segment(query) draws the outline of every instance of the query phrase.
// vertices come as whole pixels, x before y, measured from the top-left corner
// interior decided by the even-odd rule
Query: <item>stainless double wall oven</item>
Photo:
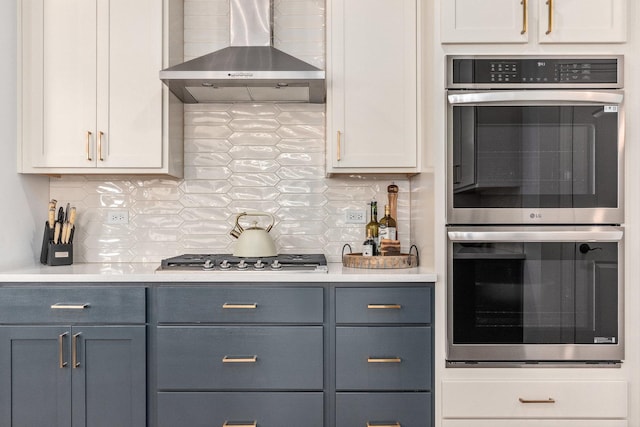
[[[447,213],[448,235],[448,363],[454,366],[483,363],[595,363],[618,364],[624,357],[623,334],[623,252],[624,233],[623,180],[624,150],[623,60],[622,56],[538,57],[453,57],[448,57]]]

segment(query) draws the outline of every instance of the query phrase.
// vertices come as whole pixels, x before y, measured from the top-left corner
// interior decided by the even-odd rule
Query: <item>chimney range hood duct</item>
[[[230,34],[231,46],[160,71],[160,78],[179,99],[186,103],[247,102],[300,102],[325,103],[325,71],[272,47],[272,20],[273,0],[230,0]]]

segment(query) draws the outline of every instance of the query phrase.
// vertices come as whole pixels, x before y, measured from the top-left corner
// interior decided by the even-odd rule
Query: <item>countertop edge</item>
[[[146,284],[148,283],[197,282],[305,282],[319,283],[334,282],[436,282],[437,276],[434,272],[421,267],[402,269],[363,269],[343,267],[341,263],[329,263],[327,272],[270,272],[266,274],[262,272],[168,272],[156,273],[157,263],[89,263],[66,266],[57,266],[35,265],[10,270],[0,271],[0,286],[16,283],[132,283]]]

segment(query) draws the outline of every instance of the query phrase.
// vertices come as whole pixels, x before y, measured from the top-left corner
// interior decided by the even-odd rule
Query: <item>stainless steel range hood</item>
[[[273,0],[230,0],[230,36],[231,46],[172,67],[160,71],[160,78],[179,99],[186,103],[247,102],[302,102],[321,103],[325,102],[325,71],[272,47],[272,23]]]

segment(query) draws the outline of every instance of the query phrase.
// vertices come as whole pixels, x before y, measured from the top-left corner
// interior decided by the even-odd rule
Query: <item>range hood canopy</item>
[[[179,99],[186,103],[247,102],[302,102],[321,103],[325,102],[325,71],[272,47],[272,0],[230,0],[230,32],[231,46],[160,71],[160,78]]]

